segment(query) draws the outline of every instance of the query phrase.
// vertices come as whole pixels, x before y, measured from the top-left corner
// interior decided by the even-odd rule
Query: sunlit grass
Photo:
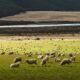
[[[40,64],[41,60],[39,59],[37,59],[37,55],[35,55],[32,57],[28,57],[24,55],[20,55],[23,54],[26,52],[41,53],[43,54],[47,52],[56,52],[54,51],[62,52],[66,54],[71,53],[69,52],[80,53],[80,40],[49,40],[45,39],[47,40],[31,40],[15,41],[0,41],[0,54],[3,51],[5,51],[6,54],[4,55],[0,55],[0,80],[72,80],[70,79],[74,80],[78,79],[79,80],[80,78],[80,54],[77,55],[77,57],[76,62],[74,62],[69,65],[61,66],[60,63],[54,62],[54,60],[52,57],[49,61],[46,66],[41,66]],[[10,64],[14,62],[13,61],[16,56],[21,56],[22,58],[22,62],[19,68],[13,69],[10,68]],[[38,64],[36,65],[30,65],[25,62],[26,59],[29,59],[34,58],[38,60]],[[12,51],[16,54],[11,55],[7,55],[9,51]],[[67,57],[66,55],[65,57]]]
[[[39,53],[54,52],[56,51],[65,53],[69,53],[73,52],[76,53],[80,53],[80,40],[69,40],[71,41],[67,40],[24,40],[22,41],[0,41],[0,52],[5,51],[6,53],[6,54],[10,51],[12,51],[16,54],[23,54],[28,52]]]

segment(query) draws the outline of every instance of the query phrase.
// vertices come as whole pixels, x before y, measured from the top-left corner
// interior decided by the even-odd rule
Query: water
[[[9,28],[13,27],[17,28],[15,27],[20,28],[24,27],[26,28],[33,27],[31,28],[42,27],[56,27],[63,26],[63,27],[67,26],[65,27],[70,26],[68,27],[72,26],[76,26],[74,27],[80,26],[80,23],[71,23],[69,24],[35,24],[23,25],[12,25],[4,26],[0,26],[0,28]]]

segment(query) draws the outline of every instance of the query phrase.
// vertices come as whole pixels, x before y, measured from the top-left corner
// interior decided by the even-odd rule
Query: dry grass
[[[74,12],[76,11],[72,12],[66,12],[62,11],[64,12],[60,11],[29,11],[24,13],[23,13],[12,16],[10,16],[2,18],[0,19],[5,20],[18,21],[80,21],[80,12]]]
[[[49,39],[47,40],[57,39],[55,40],[60,39],[60,40],[63,39],[68,40],[66,39],[73,40],[80,40],[80,34],[73,34],[75,35],[71,34],[55,34],[45,35],[45,34],[41,36],[39,35],[33,36],[35,35],[29,36],[0,36],[0,40],[36,40],[38,38],[42,40]]]

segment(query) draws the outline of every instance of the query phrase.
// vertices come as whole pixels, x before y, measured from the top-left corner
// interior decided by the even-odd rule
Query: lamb
[[[1,55],[4,55],[5,54],[4,50],[2,53],[1,51]]]
[[[34,54],[31,52],[26,55],[29,57],[30,57]]]
[[[42,61],[41,64],[41,65],[45,65],[48,61],[49,60],[49,56],[45,56]]]
[[[37,64],[37,60],[35,59],[29,59],[25,61],[29,64]]]
[[[28,55],[29,54],[24,52],[24,55]]]
[[[37,59],[38,58],[39,59],[43,59],[44,56],[42,55],[38,55]]]
[[[8,55],[11,55],[15,53],[11,51],[11,52],[8,53]]]
[[[55,53],[51,53],[49,56],[50,58],[54,58],[55,57]]]
[[[51,58],[52,58],[56,57],[53,55],[48,56]]]
[[[10,65],[10,68],[18,68],[20,66],[20,62],[16,62],[18,63],[14,63]]]
[[[61,59],[57,58],[53,59],[56,61],[54,62],[61,62]]]
[[[18,62],[22,62],[22,58],[21,57],[17,57],[14,59],[14,63]]]
[[[73,53],[69,53],[69,57],[73,57],[75,55]]]
[[[62,60],[60,64],[62,65],[69,64],[72,62],[70,59],[66,58]]]
[[[70,61],[75,61],[76,60],[76,56],[74,56],[70,58],[72,60]]]
[[[47,53],[45,54],[49,56],[50,54],[51,53]]]
[[[64,53],[59,53],[58,56],[65,56]]]

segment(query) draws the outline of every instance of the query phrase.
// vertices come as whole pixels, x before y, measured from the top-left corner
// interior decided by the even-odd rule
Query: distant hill
[[[27,11],[80,11],[80,0],[0,0],[0,17],[8,16],[20,13]]]
[[[22,7],[18,6],[20,5],[15,4],[15,1],[13,0],[0,0],[0,17],[9,16],[9,15],[13,15],[22,11],[23,11]]]
[[[16,0],[14,1],[18,4],[17,5],[21,6],[26,9],[29,10],[41,10],[41,11],[45,10],[49,11],[47,10],[53,10],[51,11],[56,10],[62,11],[60,10],[65,11],[79,11],[80,9],[80,0]]]

